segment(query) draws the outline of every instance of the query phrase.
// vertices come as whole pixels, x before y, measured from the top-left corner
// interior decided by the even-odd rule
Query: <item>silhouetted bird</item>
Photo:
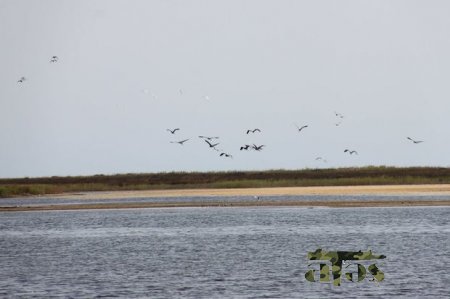
[[[341,118],[342,119],[345,117],[343,115],[335,111],[334,114],[335,112],[335,116]]]
[[[207,140],[205,139],[204,141],[208,144],[210,148],[215,148],[215,146],[216,146],[220,143],[212,144]]]
[[[176,128],[172,130],[170,129],[165,129],[168,131],[172,134],[176,134],[174,133],[178,130],[180,130],[180,128]]]
[[[359,153],[355,150],[353,150],[345,149],[344,152],[348,152],[350,155],[355,154],[359,155],[357,154]]]
[[[210,141],[214,139],[219,139],[219,137],[215,137],[201,136],[197,136],[200,138],[206,139]]]
[[[415,144],[421,143],[425,141],[423,141],[413,140],[412,138],[408,137],[406,138],[411,141]]]
[[[186,140],[176,141],[172,141],[169,143],[177,143],[181,145],[182,145],[187,141],[190,139],[184,139]]]
[[[261,130],[257,128],[256,128],[252,130],[250,129],[246,131],[246,134],[249,134],[250,132],[254,133],[257,132],[261,132]]]
[[[251,145],[243,145],[245,146],[241,146],[240,148],[241,152],[243,150],[248,150],[250,146]]]
[[[54,63],[58,61],[59,58],[56,56],[52,56],[51,60],[49,61],[53,63]]]
[[[21,83],[22,83],[27,80],[25,77],[22,77],[16,82]]]
[[[262,145],[258,146],[254,144],[253,144],[252,148],[257,151],[263,150],[261,149],[266,145]]]
[[[232,158],[233,156],[229,154],[223,152],[223,153],[220,154],[220,156],[229,157],[227,158]]]
[[[337,117],[341,120],[336,123],[335,122],[335,126],[340,126],[342,124],[342,120],[344,117],[342,114],[335,111],[334,113],[336,117]]]
[[[303,125],[305,126],[299,127],[299,126],[295,124],[296,128],[297,126],[298,132],[300,132],[304,129],[308,127],[308,125]]]

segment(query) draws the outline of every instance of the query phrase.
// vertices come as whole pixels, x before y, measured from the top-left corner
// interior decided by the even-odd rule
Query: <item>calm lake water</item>
[[[450,207],[379,208],[322,208],[272,207],[268,208],[190,208],[17,212],[0,213],[0,298],[33,297],[92,298],[96,297],[149,298],[358,298],[364,297],[381,298],[449,298],[450,287]],[[324,283],[307,282],[304,275],[308,268],[307,252],[318,249],[355,251],[371,249],[375,254],[384,254],[388,258],[375,261],[385,275],[385,280],[378,284],[367,279],[359,283],[347,282],[344,278],[341,286],[337,287]]]

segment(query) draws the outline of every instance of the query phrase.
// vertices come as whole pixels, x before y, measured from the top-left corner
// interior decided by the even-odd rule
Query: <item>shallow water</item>
[[[78,204],[116,203],[147,203],[170,202],[201,202],[205,203],[212,202],[223,202],[230,203],[240,201],[256,201],[260,200],[277,202],[288,201],[358,201],[362,200],[369,201],[376,201],[380,200],[387,201],[397,201],[408,200],[412,201],[431,200],[450,200],[450,196],[446,195],[434,195],[432,196],[426,195],[356,195],[352,196],[346,195],[299,195],[295,196],[259,196],[259,199],[254,196],[194,196],[172,197],[154,197],[132,198],[95,199],[83,199],[63,198],[51,197],[53,198],[43,197],[7,198],[0,199],[0,207],[23,206],[50,205]]]
[[[136,298],[140,297],[163,298],[320,298],[326,297],[349,298],[373,297],[378,298],[402,297],[407,298],[448,298],[450,277],[450,207],[379,208],[273,208],[190,208],[17,212],[0,213],[0,297],[111,297]],[[325,283],[312,283],[303,278],[309,264],[306,253],[318,249],[355,251],[371,249],[375,254],[384,254],[388,258],[375,262],[385,274],[385,280],[377,284],[366,280],[359,283],[343,282],[339,288]]]

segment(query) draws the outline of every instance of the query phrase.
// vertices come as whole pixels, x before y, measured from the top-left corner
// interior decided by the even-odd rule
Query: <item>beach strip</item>
[[[205,202],[201,201],[193,202],[143,202],[103,203],[70,204],[46,205],[25,206],[5,207],[0,207],[0,212],[36,211],[74,210],[103,209],[125,209],[148,208],[171,208],[194,207],[319,207],[342,208],[369,207],[402,207],[425,206],[450,206],[450,200],[392,200],[388,201],[384,200],[377,200],[365,201],[361,200],[349,201],[266,201],[262,200],[242,201],[238,201],[228,202],[225,200],[221,202]]]
[[[44,197],[53,198],[58,198],[84,200],[113,199],[130,198],[146,198],[185,197],[200,197],[223,196],[290,196],[313,195],[376,195],[398,195],[425,196],[450,195],[450,184],[431,184],[429,185],[376,185],[354,186],[324,186],[302,187],[282,187],[260,188],[199,189],[182,189],[160,190],[149,190],[115,191],[83,192],[46,195]]]
[[[217,189],[152,190],[119,191],[68,193],[53,195],[46,195],[45,198],[55,199],[55,204],[31,204],[34,197],[29,197],[30,205],[8,206],[2,206],[0,201],[0,211],[38,211],[63,210],[112,209],[149,208],[198,207],[295,207],[331,207],[335,208],[356,207],[396,207],[419,206],[450,206],[450,183],[440,185],[396,185],[342,186],[296,187],[255,188]],[[394,196],[389,199],[384,198],[365,200],[361,199],[347,200],[320,198],[313,201],[308,198],[273,200],[265,197],[274,196],[315,196]],[[120,199],[138,199],[140,198],[167,198],[167,201],[161,200],[157,202],[134,202],[127,200],[120,203]],[[65,199],[83,201],[79,203],[56,204],[58,199]],[[91,202],[95,200],[117,200],[114,202]],[[226,197],[243,197],[231,200]],[[418,195],[423,198],[407,198]],[[210,197],[215,197],[214,201],[206,200]],[[438,195],[442,198],[432,198]]]

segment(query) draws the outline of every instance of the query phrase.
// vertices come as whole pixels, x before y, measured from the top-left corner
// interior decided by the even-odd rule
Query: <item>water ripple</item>
[[[70,211],[0,213],[0,297],[73,298],[88,297],[149,298],[321,298],[325,297],[348,298],[374,297],[379,298],[448,298],[450,274],[446,267],[450,261],[450,207],[312,209],[286,208],[191,208]],[[376,263],[386,273],[386,279],[378,285],[367,280],[358,284],[344,281],[340,287],[305,281],[304,274],[308,268],[306,253],[320,247],[331,250],[372,250],[388,257]]]

